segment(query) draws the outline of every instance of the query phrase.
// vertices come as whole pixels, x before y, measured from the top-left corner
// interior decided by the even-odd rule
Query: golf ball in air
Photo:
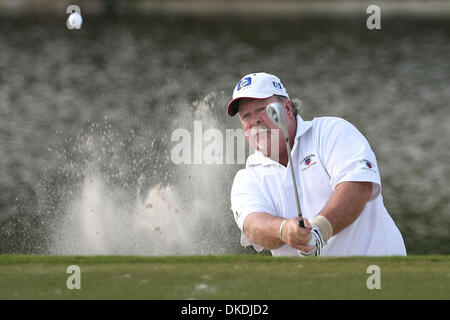
[[[68,19],[68,22],[71,27],[75,29],[80,29],[82,24],[82,19],[81,15],[77,12],[75,12],[71,14]]]

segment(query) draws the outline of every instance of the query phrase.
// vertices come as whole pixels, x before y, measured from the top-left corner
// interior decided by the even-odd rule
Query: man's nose
[[[258,126],[262,124],[263,122],[262,118],[258,115],[257,115],[251,118],[251,126]]]

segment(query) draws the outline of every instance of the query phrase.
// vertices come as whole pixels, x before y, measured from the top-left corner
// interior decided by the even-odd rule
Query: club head
[[[269,104],[266,108],[266,112],[271,121],[278,127],[282,130],[285,137],[288,137],[287,129],[284,115],[284,111],[282,105],[278,102],[274,102]]]

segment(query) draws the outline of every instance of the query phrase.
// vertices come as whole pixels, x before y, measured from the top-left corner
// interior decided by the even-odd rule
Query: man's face
[[[244,98],[239,101],[238,112],[242,126],[249,144],[255,149],[262,152],[266,156],[271,157],[275,157],[281,153],[284,146],[283,132],[276,126],[272,123],[266,112],[267,105],[273,102],[279,102],[279,99],[275,96],[264,99],[258,99]]]

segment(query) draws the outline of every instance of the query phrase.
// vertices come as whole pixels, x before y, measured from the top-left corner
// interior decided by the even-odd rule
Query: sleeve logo
[[[375,172],[376,172],[375,167],[375,165],[370,161],[366,159],[363,159],[358,162],[360,163],[364,163],[364,164],[361,169],[362,170],[369,170]]]

